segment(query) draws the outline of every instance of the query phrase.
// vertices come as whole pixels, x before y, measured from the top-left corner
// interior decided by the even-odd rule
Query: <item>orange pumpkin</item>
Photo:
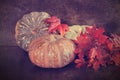
[[[30,60],[36,65],[40,67],[49,68],[60,68],[65,66],[71,62],[72,62],[75,56],[73,52],[74,52],[75,47],[73,42],[70,40],[59,35],[52,34],[48,34],[48,35],[41,36],[41,37],[37,39],[32,41],[28,49],[29,53]]]
[[[25,50],[27,50],[28,47],[32,40],[33,40],[44,34],[47,34],[48,26],[47,22],[46,24],[45,21],[49,16],[50,18],[50,15],[48,13],[44,12],[32,12],[29,14],[27,14],[22,17],[23,18],[19,20],[16,25],[15,31],[15,35],[16,41],[19,46]]]

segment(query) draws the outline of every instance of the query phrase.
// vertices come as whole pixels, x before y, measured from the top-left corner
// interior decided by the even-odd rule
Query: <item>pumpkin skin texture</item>
[[[17,22],[15,30],[15,36],[17,44],[22,48],[27,51],[27,49],[32,40],[33,40],[44,34],[47,34],[48,26],[48,25],[45,21],[46,19],[50,17],[50,15],[48,13],[44,12],[32,12],[29,14],[24,15],[18,22]]]
[[[47,68],[60,68],[65,66],[71,62],[72,62],[75,56],[74,51],[75,47],[74,43],[70,40],[59,35],[51,34],[47,35],[45,35],[40,37],[40,38],[37,39],[32,41],[28,49],[29,51],[29,57],[32,62],[33,63],[38,66],[40,67]]]

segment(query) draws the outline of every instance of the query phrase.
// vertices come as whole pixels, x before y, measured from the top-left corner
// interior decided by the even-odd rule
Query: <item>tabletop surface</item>
[[[94,71],[93,69],[85,67],[84,66],[79,69],[75,68],[74,63],[72,63],[63,68],[57,69],[49,69],[41,68],[36,66],[31,63],[28,57],[28,53],[21,49],[22,48],[16,47],[0,47],[0,79],[3,80],[120,80],[120,75],[119,77],[120,72],[120,68],[113,65],[106,67],[101,67],[98,71]]]

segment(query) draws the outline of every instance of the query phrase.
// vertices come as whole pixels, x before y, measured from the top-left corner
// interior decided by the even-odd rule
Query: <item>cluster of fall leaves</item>
[[[104,28],[100,27],[98,28],[94,25],[91,27],[85,27],[86,31],[84,32],[82,32],[77,36],[75,40],[71,40],[75,43],[76,47],[76,48],[74,52],[76,55],[77,56],[75,60],[74,61],[76,65],[77,68],[79,68],[84,65],[87,65],[87,67],[91,67],[95,70],[97,70],[101,67],[99,66],[106,66],[110,64],[114,64],[118,66],[120,66],[120,36],[119,36],[115,34],[111,34],[111,36],[107,36],[103,33],[105,32]],[[48,32],[51,33],[58,33],[62,36],[64,36],[67,31],[69,31],[69,28],[67,24],[61,24],[61,23],[60,19],[55,16],[53,16],[49,18],[45,21],[50,24],[49,27]]]

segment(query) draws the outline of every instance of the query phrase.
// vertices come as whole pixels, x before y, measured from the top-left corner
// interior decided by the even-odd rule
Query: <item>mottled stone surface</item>
[[[96,71],[93,70],[89,68],[84,67],[84,66],[79,69],[76,69],[73,64],[75,63],[72,63],[67,66],[63,68],[57,69],[47,69],[41,68],[36,66],[31,63],[28,57],[28,54],[24,51],[18,47],[0,47],[1,51],[0,49],[0,80],[120,80],[120,75],[119,77],[120,72],[120,68],[118,67],[112,66],[112,65],[108,67],[104,68],[100,68],[100,70]]]
[[[15,33],[15,26],[17,21],[25,14],[35,11],[43,11],[47,12],[52,15],[55,15],[61,18],[62,22],[62,23],[66,23],[70,25],[77,24],[81,24],[90,25],[95,24],[99,26],[104,26],[107,32],[117,33],[120,34],[120,0],[0,0],[0,50],[0,80],[120,80],[120,75],[119,77],[120,72],[120,68],[114,66],[110,66],[105,68],[101,68],[100,70],[95,72],[91,69],[87,69],[86,67],[82,67],[81,69],[75,69],[73,64],[71,64],[64,68],[60,69],[45,69],[34,66],[30,61],[28,57],[28,54],[16,45],[15,38],[14,39]]]

